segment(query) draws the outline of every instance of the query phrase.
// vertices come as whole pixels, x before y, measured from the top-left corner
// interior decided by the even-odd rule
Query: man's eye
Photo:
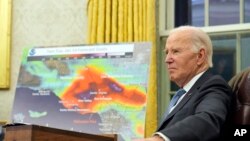
[[[165,54],[168,54],[168,51],[166,50],[164,50]]]
[[[173,50],[173,52],[174,54],[180,52],[177,50]]]

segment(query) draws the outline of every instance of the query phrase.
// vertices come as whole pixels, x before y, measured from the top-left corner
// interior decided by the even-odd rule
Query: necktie
[[[175,107],[175,105],[180,97],[185,93],[187,92],[183,89],[179,89],[175,94],[171,100],[168,108],[168,114],[169,112],[174,105]]]
[[[175,106],[175,105],[180,97],[187,92],[183,89],[179,89],[175,94],[171,100],[168,108],[164,114],[164,115],[161,122],[162,122],[163,122],[165,118],[166,118],[173,106]],[[161,125],[163,123],[159,124]]]

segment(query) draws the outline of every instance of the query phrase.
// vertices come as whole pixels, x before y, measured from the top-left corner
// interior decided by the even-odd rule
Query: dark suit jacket
[[[175,108],[163,121],[159,126],[157,131],[162,133],[168,137],[172,141],[209,141],[220,140],[221,133],[223,130],[229,117],[230,109],[232,105],[232,94],[231,89],[228,85],[226,81],[220,76],[216,75],[212,75],[209,71],[206,71],[197,81],[187,93],[181,101]]]

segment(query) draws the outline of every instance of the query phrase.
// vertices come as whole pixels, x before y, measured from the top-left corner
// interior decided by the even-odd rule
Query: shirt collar
[[[202,72],[194,76],[183,88],[186,92],[188,92],[194,84],[201,76],[205,71]]]

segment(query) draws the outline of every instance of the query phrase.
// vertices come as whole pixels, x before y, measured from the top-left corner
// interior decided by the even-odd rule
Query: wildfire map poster
[[[142,138],[144,135],[148,80],[151,44],[147,42],[142,43],[112,44],[88,45],[67,46],[47,47],[40,47],[26,48],[23,53],[16,89],[12,114],[13,122],[20,123],[27,123],[86,133],[97,134],[118,134],[119,140],[123,140],[128,141],[134,138]]]

